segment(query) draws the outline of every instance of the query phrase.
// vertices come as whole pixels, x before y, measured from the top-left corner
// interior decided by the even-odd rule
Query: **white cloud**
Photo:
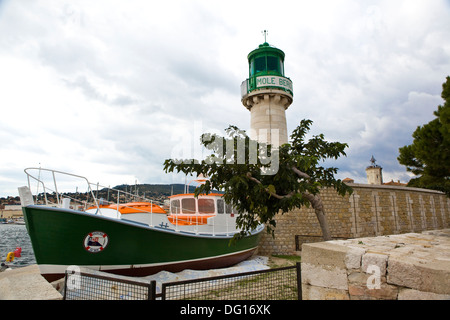
[[[287,1],[275,6],[273,1],[229,1],[220,3],[199,1],[94,1],[0,1],[0,104],[2,112],[0,120],[0,196],[11,194],[25,182],[23,167],[43,165],[86,175],[105,184],[172,182],[183,177],[163,174],[162,162],[171,156],[184,138],[194,143],[199,139],[194,129],[195,123],[201,122],[201,131],[222,132],[230,123],[248,130],[251,115],[240,103],[240,84],[248,75],[247,54],[263,41],[261,30],[269,29],[268,42],[280,48],[286,53],[285,70],[294,83],[294,102],[287,112],[288,128],[291,132],[302,118],[314,119],[312,134],[323,132],[328,139],[349,142],[348,157],[336,162],[343,173],[365,182],[365,168],[373,153],[384,172],[395,180],[395,175],[407,172],[397,162],[398,148],[411,142],[411,135],[416,127],[430,121],[440,101],[441,86],[450,68],[450,4],[445,0],[371,1],[319,1],[309,2]]]

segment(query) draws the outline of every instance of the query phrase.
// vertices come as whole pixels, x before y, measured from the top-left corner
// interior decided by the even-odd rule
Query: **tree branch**
[[[258,179],[254,178],[250,172],[246,172],[248,173],[246,174],[249,179],[257,183],[258,184],[262,184]]]
[[[293,195],[297,193],[294,191],[292,191],[286,195],[279,195],[275,193],[270,191],[269,188],[265,188],[265,191],[271,195],[272,196],[280,200],[285,198],[289,198],[293,196]],[[257,179],[252,176],[250,172],[247,172],[247,177],[258,184],[262,185],[262,183]]]
[[[308,179],[312,178],[309,175],[301,171],[294,166],[292,166],[291,169],[293,172],[297,174],[300,178]]]

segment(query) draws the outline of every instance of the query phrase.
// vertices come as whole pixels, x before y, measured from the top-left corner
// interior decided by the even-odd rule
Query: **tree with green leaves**
[[[226,130],[227,136],[223,137],[215,134],[203,134],[200,141],[206,149],[213,153],[203,160],[189,159],[185,160],[173,159],[164,160],[164,172],[181,172],[192,175],[201,175],[209,177],[205,184],[199,186],[195,191],[196,195],[214,190],[224,190],[224,198],[227,203],[232,203],[239,213],[235,222],[242,230],[238,237],[244,235],[261,223],[266,224],[268,232],[274,236],[274,227],[276,227],[275,215],[279,213],[283,214],[296,208],[311,206],[314,210],[319,222],[324,240],[330,240],[331,236],[320,194],[321,188],[332,187],[343,197],[346,193],[351,193],[352,189],[334,176],[338,169],[333,167],[326,168],[320,164],[327,159],[336,159],[345,154],[344,149],[349,146],[345,143],[324,141],[323,133],[306,140],[306,135],[312,125],[312,120],[302,120],[291,136],[291,142],[276,148],[269,144],[260,143],[249,138],[246,132],[232,125]]]
[[[406,166],[406,170],[417,176],[409,181],[408,186],[438,190],[444,192],[450,197],[450,77],[446,77],[446,81],[443,85],[443,90],[441,96],[445,102],[443,105],[439,105],[437,111],[433,112],[436,118],[422,126],[418,126],[412,135],[413,139],[413,143],[409,145],[399,148],[399,154],[398,158],[399,163]]]

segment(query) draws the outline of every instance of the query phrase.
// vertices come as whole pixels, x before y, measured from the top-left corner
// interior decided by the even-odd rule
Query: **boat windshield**
[[[229,204],[225,204],[225,213],[229,214],[236,213],[237,213],[237,212],[233,206]]]
[[[180,200],[172,200],[171,202],[170,209],[170,213],[172,214],[176,214],[180,213]]]
[[[224,207],[225,203],[223,199],[217,199],[217,210],[218,214],[223,214],[225,212]]]
[[[237,210],[231,205],[230,204],[226,204],[224,200],[222,199],[217,199],[217,210],[218,214],[225,214],[223,213],[230,214],[237,214]]]
[[[224,200],[220,198],[192,198],[188,198],[176,199],[171,200],[170,205],[170,213],[173,214],[215,214],[217,211],[217,214],[237,214],[237,210],[231,204],[226,204]],[[217,204],[217,210],[215,209]]]
[[[185,214],[195,214],[196,211],[195,200],[194,198],[185,198],[183,199],[182,200],[182,210],[181,212]]]
[[[214,199],[198,199],[198,210],[200,214],[211,214],[215,213],[215,210]]]

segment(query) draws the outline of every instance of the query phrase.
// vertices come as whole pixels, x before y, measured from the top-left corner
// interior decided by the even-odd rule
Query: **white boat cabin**
[[[168,218],[171,223],[178,225],[204,225],[209,223],[208,218],[217,218],[221,217],[226,218],[234,218],[237,212],[234,207],[225,203],[222,194],[215,193],[211,193],[207,195],[200,195],[196,198],[193,193],[188,194],[181,194],[170,196],[170,206]]]
[[[178,214],[205,215],[228,214],[233,215],[237,213],[234,207],[230,205],[225,203],[224,199],[222,198],[223,194],[212,193],[205,195],[200,195],[196,198],[193,193],[188,194],[181,194],[170,196],[170,215]]]

